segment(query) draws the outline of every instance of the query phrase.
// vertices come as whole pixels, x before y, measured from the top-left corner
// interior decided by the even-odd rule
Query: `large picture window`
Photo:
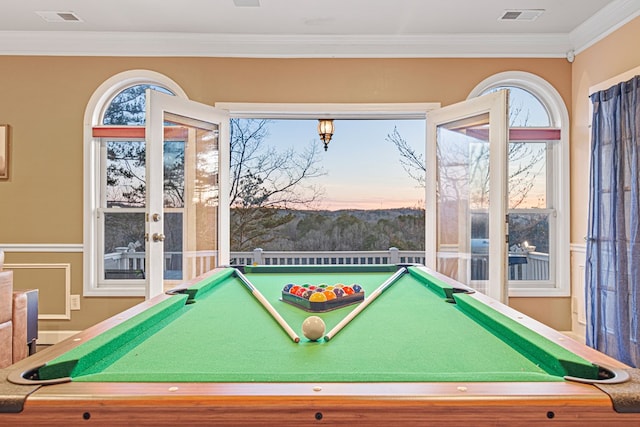
[[[85,295],[143,295],[145,280],[145,169],[146,153],[143,127],[145,122],[144,91],[148,88],[185,98],[185,94],[174,82],[156,73],[138,70],[120,74],[107,81],[93,94],[85,115],[85,201]],[[500,89],[508,89],[510,93],[510,132],[508,162],[509,255],[508,259],[510,296],[568,295],[568,168],[568,115],[560,96],[546,81],[527,73],[514,72],[496,75],[479,84],[469,96],[474,97]],[[403,104],[378,106],[364,105],[322,105],[224,104],[219,106],[228,110],[236,119],[317,119],[320,112],[338,119],[421,119],[429,109],[436,108],[438,104]],[[169,138],[163,144],[165,185],[163,192],[165,216],[164,243],[166,254],[164,280],[182,280],[184,243],[185,175],[185,149],[183,140]],[[488,215],[479,203],[472,215],[472,258],[477,261],[471,272],[472,280],[486,280],[486,271],[482,270],[482,258],[488,245],[486,231]]]

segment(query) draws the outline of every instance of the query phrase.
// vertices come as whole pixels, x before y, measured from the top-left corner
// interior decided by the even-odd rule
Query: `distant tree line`
[[[249,251],[259,247],[265,250],[304,251],[332,251],[355,250],[364,251],[383,250],[393,246],[403,250],[424,250],[425,210],[415,209],[362,210],[325,211],[289,210],[273,209],[270,213],[273,223],[281,222],[277,227],[262,230],[262,234],[253,239],[245,240],[244,245],[232,245],[231,251]]]

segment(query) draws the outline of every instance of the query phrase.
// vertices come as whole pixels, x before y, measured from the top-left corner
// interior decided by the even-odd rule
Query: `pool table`
[[[0,425],[64,425],[85,424],[108,425],[354,425],[426,425],[529,425],[535,422],[563,425],[640,424],[640,414],[633,405],[615,406],[615,390],[638,387],[637,371],[583,345],[490,298],[420,265],[255,266],[220,268],[139,305],[40,352],[0,372]],[[356,303],[324,312],[310,312],[283,301],[282,289],[289,283],[312,286],[359,283],[365,293],[365,309]],[[349,316],[350,321],[329,338],[312,341],[304,337],[300,326],[311,314],[322,318],[329,332]],[[275,316],[260,302],[262,297],[275,312]]]

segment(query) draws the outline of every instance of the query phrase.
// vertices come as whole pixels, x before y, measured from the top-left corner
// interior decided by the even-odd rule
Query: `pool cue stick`
[[[274,308],[259,291],[237,268],[234,268],[235,274],[248,289],[252,294],[271,315],[290,337],[294,342],[298,343],[300,339],[298,335],[295,332]]]
[[[353,310],[329,332],[325,336],[325,340],[328,341],[331,339],[341,330],[354,318],[370,304],[381,294],[400,278],[403,275],[408,271],[405,267],[402,267],[381,285],[367,298]]]

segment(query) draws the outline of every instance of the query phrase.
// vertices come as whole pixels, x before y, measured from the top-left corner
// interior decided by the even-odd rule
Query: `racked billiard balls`
[[[316,316],[309,316],[303,321],[302,326],[302,331],[305,337],[312,341],[316,341],[322,337],[323,337],[325,330],[325,323],[320,317]]]

